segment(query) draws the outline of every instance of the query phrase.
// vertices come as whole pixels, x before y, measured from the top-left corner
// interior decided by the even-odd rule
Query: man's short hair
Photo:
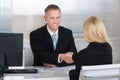
[[[45,10],[45,14],[46,13],[50,10],[59,10],[61,12],[60,8],[56,5],[55,4],[51,4],[47,6]]]

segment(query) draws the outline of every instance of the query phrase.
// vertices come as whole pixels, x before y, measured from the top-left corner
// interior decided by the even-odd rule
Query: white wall
[[[52,4],[56,4],[61,8],[62,14],[62,21],[61,25],[62,25],[68,28],[72,29],[72,31],[76,33],[81,32],[82,32],[83,24],[84,20],[90,16],[96,16],[100,17],[105,25],[107,30],[109,34],[120,34],[119,28],[120,24],[119,20],[120,18],[120,5],[119,7],[120,0],[71,0],[73,1],[65,0],[10,0],[12,1],[11,6],[13,20],[13,24],[12,28],[13,32],[22,32],[26,35],[27,33],[28,35],[31,28],[31,30],[36,29],[36,22],[40,22],[39,23],[38,27],[42,26],[44,22],[43,15],[44,17],[44,9],[48,6],[46,5]],[[26,25],[28,26],[25,26],[26,29],[23,29],[24,25]],[[66,5],[69,3],[71,5]],[[18,21],[16,25],[16,20]],[[28,29],[30,29],[27,31],[25,30]],[[24,20],[19,20],[22,19]],[[23,26],[19,26],[22,25],[23,25]],[[39,17],[36,17],[37,16]]]

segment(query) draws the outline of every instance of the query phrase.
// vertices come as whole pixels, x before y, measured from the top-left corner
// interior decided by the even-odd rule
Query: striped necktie
[[[52,37],[53,44],[54,48],[54,51],[56,49],[56,45],[57,41],[56,34],[53,34]]]

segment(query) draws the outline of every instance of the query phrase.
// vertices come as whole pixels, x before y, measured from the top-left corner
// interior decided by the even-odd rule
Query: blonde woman
[[[86,48],[78,52],[78,54],[74,54],[72,57],[73,61],[75,62],[76,68],[75,70],[71,70],[69,74],[70,78],[70,80],[79,80],[79,78],[81,66],[86,65],[94,65],[107,64],[111,64],[112,62],[112,48],[109,42],[105,27],[103,23],[99,18],[95,16],[92,16],[88,18],[84,23],[84,37],[85,39],[89,44]]]

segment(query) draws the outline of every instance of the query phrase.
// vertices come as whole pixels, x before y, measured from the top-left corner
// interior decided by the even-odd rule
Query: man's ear
[[[46,16],[44,16],[44,19],[46,23],[47,21]]]

